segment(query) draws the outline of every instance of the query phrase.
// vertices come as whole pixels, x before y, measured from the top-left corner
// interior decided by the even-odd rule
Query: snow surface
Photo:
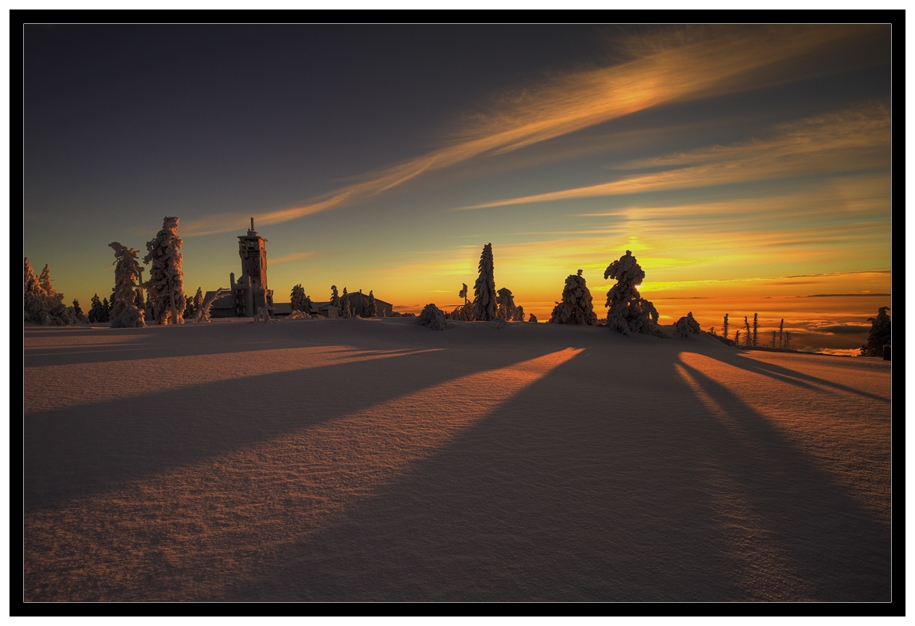
[[[890,600],[890,363],[873,359],[737,350],[707,336],[682,338],[626,337],[602,327],[453,321],[454,329],[433,333],[409,319],[283,320],[261,325],[242,320],[129,329],[25,327],[24,556],[25,600],[475,600],[715,601],[720,600]]]

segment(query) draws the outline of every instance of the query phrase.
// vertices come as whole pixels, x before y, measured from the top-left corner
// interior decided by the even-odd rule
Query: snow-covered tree
[[[682,317],[673,325],[673,329],[675,336],[687,337],[700,334],[701,329],[699,324],[693,317],[692,313],[690,311],[687,316]]]
[[[637,288],[646,276],[629,249],[624,256],[610,264],[603,275],[605,279],[612,278],[618,282],[608,291],[606,305],[609,309],[607,319],[609,327],[625,335],[636,333],[650,334],[664,337],[657,324],[659,315],[652,303],[646,299],[642,298]]]
[[[735,346],[739,347],[740,335],[741,330],[737,330],[735,334],[735,338],[734,340]]]
[[[887,312],[890,307],[879,307],[877,318],[867,318],[873,324],[868,337],[867,343],[861,347],[861,356],[883,356],[884,352],[884,345],[891,344],[891,319]]]
[[[447,323],[444,312],[439,309],[435,304],[431,303],[425,306],[417,320],[416,323],[434,330],[445,330],[450,327]]]
[[[46,295],[53,297],[56,293],[53,287],[52,282],[50,276],[50,272],[49,267],[46,263],[39,277],[39,282],[41,287]]]
[[[729,322],[728,317],[730,316],[726,313],[724,317],[723,324],[723,335],[726,340],[728,337]]]
[[[513,320],[516,315],[516,307],[513,298],[512,292],[506,288],[498,289],[497,296],[497,317],[506,320]]]
[[[78,317],[82,317],[83,316],[83,312],[78,301],[78,299],[74,299],[72,303],[72,307],[74,311],[74,312]]]
[[[110,316],[112,328],[123,328],[146,327],[144,312],[135,305],[138,288],[139,264],[137,258],[137,251],[132,248],[128,248],[117,242],[108,245],[114,250],[115,262],[115,284],[112,301],[112,308]]]
[[[752,338],[752,345],[757,347],[758,343],[758,313],[754,313],[753,329]]]
[[[104,306],[97,294],[94,294],[91,300],[90,310],[88,316],[89,321],[93,323],[100,323],[109,321],[107,307]]]
[[[784,333],[784,319],[782,318],[780,323],[779,332],[778,330],[779,336],[779,348],[785,348]]]
[[[36,277],[27,258],[24,258],[23,321],[44,325],[63,325],[78,324],[80,320],[73,309],[63,304],[63,295],[54,291],[50,281],[50,273],[47,264],[40,278]]]
[[[342,296],[340,297],[341,313],[341,318],[349,318],[353,317],[350,301],[346,287],[344,286]]]
[[[750,327],[747,316],[745,316],[745,328],[746,332],[745,339],[745,344],[748,348],[751,344],[751,339],[752,337]]]
[[[772,333],[772,342],[771,347],[776,349],[777,345],[777,337],[778,331],[773,330]]]
[[[518,322],[524,322],[524,313],[523,306],[519,306],[516,307],[513,315],[511,321]]]
[[[537,323],[537,319],[535,315],[531,313],[528,320],[529,323]]]
[[[165,217],[162,229],[157,233],[156,238],[146,244],[148,253],[144,258],[144,263],[151,263],[150,276],[147,285],[153,301],[153,317],[158,324],[183,323],[183,315],[186,303],[183,280],[181,247],[183,242],[178,235],[179,217]]]
[[[478,266],[479,275],[474,287],[474,297],[472,307],[472,315],[474,320],[487,321],[497,318],[496,303],[496,295],[494,279],[494,266],[491,242],[484,246]]]
[[[370,293],[368,297],[366,316],[372,318],[378,317],[378,311],[377,302],[373,294],[373,290],[370,290]]]
[[[306,295],[301,284],[297,284],[292,287],[290,298],[291,311],[307,312],[311,312],[310,311],[306,304]]]
[[[569,275],[566,279],[562,294],[562,300],[555,305],[549,323],[579,325],[595,325],[598,321],[593,309],[592,298],[590,292],[582,275],[582,270],[578,270],[577,275]]]
[[[27,257],[24,257],[24,293],[36,295],[45,293],[41,286],[39,280],[29,262]]]
[[[331,297],[330,304],[337,307],[341,307],[341,303],[340,298],[336,285],[332,285],[331,288],[332,292]]]

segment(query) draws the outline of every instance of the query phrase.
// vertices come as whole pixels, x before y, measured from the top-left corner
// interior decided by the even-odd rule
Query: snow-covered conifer
[[[741,330],[737,330],[735,334],[735,338],[734,340],[735,346],[739,347],[740,335]]]
[[[524,322],[524,313],[523,306],[518,305],[515,309],[514,314],[512,317],[511,321],[518,322]]]
[[[618,282],[608,291],[606,305],[608,309],[607,321],[610,328],[626,335],[633,333],[649,334],[664,337],[657,324],[659,315],[652,303],[642,297],[637,288],[646,276],[629,249],[624,256],[610,264],[603,275],[605,279],[612,278]]]
[[[884,356],[884,346],[891,343],[892,330],[891,327],[891,319],[887,312],[890,307],[879,307],[877,318],[867,318],[873,324],[868,337],[867,343],[861,347],[860,356]]]
[[[497,296],[497,302],[498,306],[497,311],[497,317],[506,320],[513,320],[516,314],[516,307],[514,303],[512,292],[506,288],[498,289]]]
[[[91,299],[90,311],[87,316],[90,322],[95,323],[99,323],[108,321],[108,315],[106,307],[104,306],[96,293]]]
[[[531,313],[528,320],[529,323],[537,323],[537,319],[535,315]]]
[[[592,298],[590,292],[582,275],[582,270],[578,270],[577,275],[569,275],[566,279],[562,294],[562,299],[554,308],[549,322],[559,324],[586,325],[593,325],[597,323],[597,318],[593,310]]]
[[[346,287],[344,287],[343,292],[340,298],[341,312],[341,317],[345,318],[349,318],[353,317],[350,301]]]
[[[366,310],[367,316],[373,318],[378,317],[378,311],[377,302],[373,294],[373,290],[371,289],[368,297],[367,312]]]
[[[23,321],[44,325],[66,325],[79,323],[80,321],[74,310],[63,304],[63,295],[54,291],[50,281],[49,266],[45,266],[40,278],[36,278],[27,258],[24,259]]]
[[[751,339],[752,337],[750,327],[747,316],[745,316],[745,328],[746,332],[745,339],[745,344],[748,348],[751,344]]]
[[[673,329],[675,336],[687,337],[693,335],[698,335],[701,331],[699,323],[694,319],[692,314],[690,311],[687,316],[682,317],[673,325]]]
[[[50,272],[49,267],[46,263],[39,277],[39,282],[42,289],[46,295],[51,296],[57,295],[53,288],[52,282],[50,276]]]
[[[491,243],[487,243],[483,249],[478,267],[479,275],[474,287],[474,297],[472,307],[472,315],[474,320],[488,321],[496,318],[496,295],[494,279],[494,268],[492,248]]]
[[[779,332],[778,330],[779,336],[779,348],[785,348],[784,335],[784,319],[782,318],[780,323]]]
[[[81,317],[83,316],[83,312],[78,301],[78,299],[74,299],[72,303],[72,305],[74,312],[77,316]]]
[[[420,325],[425,326],[434,330],[445,330],[450,327],[447,323],[444,312],[439,309],[435,304],[431,303],[425,306],[417,320],[416,323]]]
[[[29,262],[27,257],[24,257],[24,293],[36,295],[43,293],[43,290],[40,284],[39,280]]]
[[[772,333],[772,342],[771,347],[776,349],[777,345],[777,333],[778,331],[773,330]]]
[[[752,338],[752,345],[757,347],[758,343],[758,313],[754,313],[753,329]]]
[[[290,296],[291,311],[309,312],[306,306],[306,295],[301,284],[293,285]]]
[[[153,316],[157,324],[182,323],[186,302],[183,279],[181,246],[183,242],[178,235],[179,217],[165,217],[162,229],[157,233],[156,238],[146,244],[148,253],[143,260],[147,264],[151,263],[150,276],[147,285],[153,301]]]
[[[724,317],[723,324],[723,335],[726,340],[728,337],[729,320],[728,319],[729,315],[726,313]]]
[[[138,287],[139,265],[137,258],[137,251],[132,248],[128,248],[117,242],[108,245],[114,250],[115,262],[115,284],[112,301],[112,309],[110,314],[111,328],[146,327],[144,312],[135,305]]]

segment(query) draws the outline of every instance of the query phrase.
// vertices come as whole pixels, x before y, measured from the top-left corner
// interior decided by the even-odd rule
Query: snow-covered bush
[[[186,301],[183,280],[181,247],[183,242],[178,235],[179,217],[165,217],[162,229],[157,233],[156,238],[146,244],[148,253],[143,260],[147,264],[151,263],[150,276],[147,284],[153,307],[153,316],[157,324],[182,324]]]
[[[135,305],[138,287],[139,265],[137,258],[137,251],[132,248],[128,248],[117,242],[108,245],[114,250],[115,262],[115,286],[113,292],[111,316],[111,328],[123,328],[146,327],[144,312]]]
[[[195,323],[206,323],[210,322],[211,307],[215,301],[224,297],[231,295],[231,290],[219,288],[215,292],[205,299],[202,300],[200,306],[196,307],[195,316]],[[198,294],[200,291],[198,288]]]
[[[305,301],[307,297],[301,284],[297,284],[292,287],[290,298],[291,312],[309,312],[310,308]]]
[[[558,324],[593,325],[597,323],[597,317],[593,311],[592,298],[590,292],[582,275],[582,270],[578,270],[577,275],[569,275],[566,279],[562,294],[562,299],[554,308],[549,322]]]
[[[687,316],[681,317],[673,326],[673,331],[675,336],[686,337],[700,334],[701,331],[699,323],[694,319],[692,314],[690,311]]]
[[[528,321],[530,323],[537,323],[537,319],[535,315],[534,314],[530,314]]]
[[[454,320],[473,321],[473,306],[471,302],[468,302],[463,305],[457,306],[452,312],[449,317]]]
[[[506,288],[498,289],[497,296],[497,302],[498,306],[497,311],[497,317],[505,320],[514,321],[517,315],[517,308],[514,302],[512,292]]]
[[[624,256],[610,264],[603,275],[605,279],[612,278],[618,282],[608,291],[606,305],[609,309],[607,319],[609,327],[625,335],[633,333],[648,334],[663,337],[663,333],[657,325],[659,315],[652,303],[641,296],[637,288],[646,276],[629,249]]]
[[[496,296],[494,278],[494,268],[491,242],[484,246],[478,266],[479,275],[474,287],[474,297],[472,305],[472,319],[484,321],[495,319],[497,315],[496,306]]]
[[[450,327],[446,321],[444,312],[439,309],[435,304],[430,303],[426,305],[417,319],[416,323],[420,325],[425,326],[434,330],[445,330]]]

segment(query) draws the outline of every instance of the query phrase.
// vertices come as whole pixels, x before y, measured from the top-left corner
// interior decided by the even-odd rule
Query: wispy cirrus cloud
[[[306,252],[301,252],[293,253],[274,258],[269,258],[269,263],[272,265],[288,263],[306,259],[314,257],[316,253],[315,251],[310,251]]]
[[[752,140],[725,146],[715,146],[656,158],[631,161],[615,168],[624,171],[652,168],[664,170],[629,176],[610,182],[540,194],[511,198],[460,208],[459,210],[482,209],[513,205],[704,187],[762,180],[889,169],[890,116],[888,107],[882,103],[870,103],[860,107],[814,117],[776,127],[769,138]]]
[[[760,70],[813,52],[847,44],[873,27],[853,26],[785,26],[738,29],[706,27],[665,31],[630,41],[631,60],[613,65],[555,76],[541,84],[503,94],[492,101],[486,111],[467,117],[449,137],[448,144],[415,158],[364,176],[362,180],[312,199],[302,205],[285,209],[254,212],[259,224],[276,224],[359,202],[404,184],[422,174],[456,165],[478,156],[507,153],[661,104],[728,93],[796,80],[814,71],[801,64],[768,75]],[[196,236],[231,231],[252,212],[212,215],[185,222],[183,235]]]

